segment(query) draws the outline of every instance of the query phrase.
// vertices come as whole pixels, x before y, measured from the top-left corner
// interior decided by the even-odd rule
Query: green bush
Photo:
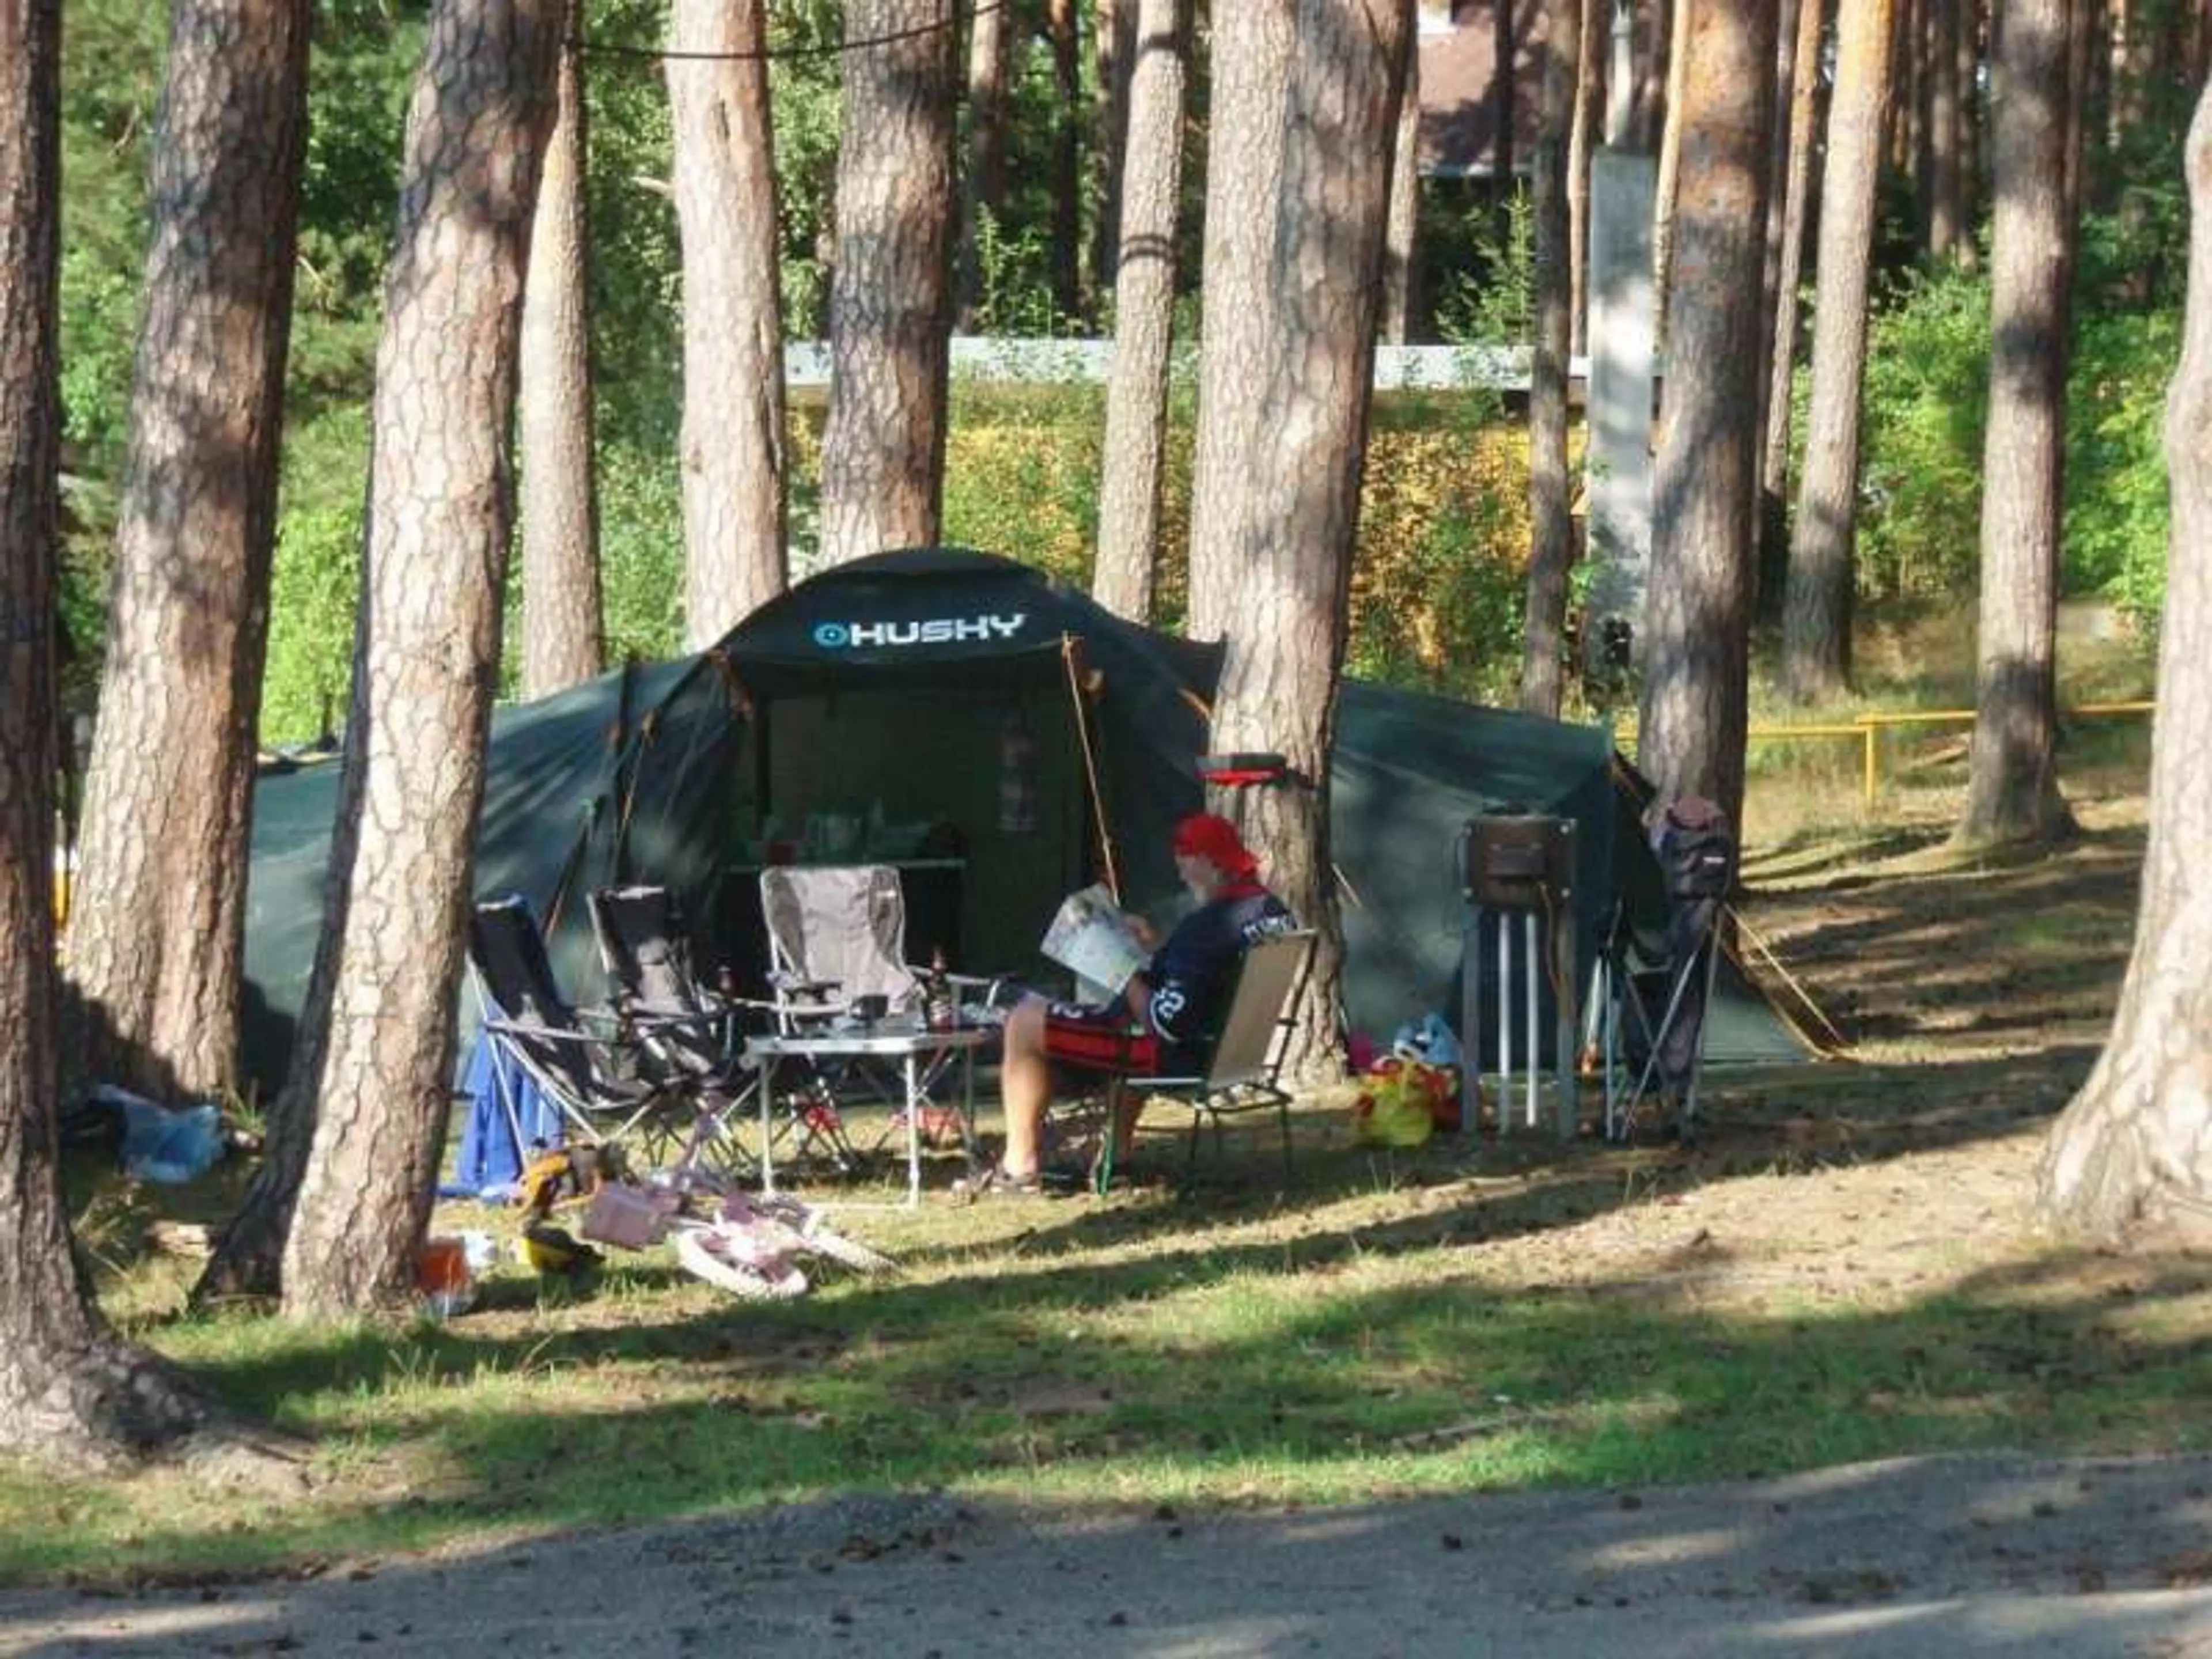
[[[2153,619],[2162,611],[2169,522],[2168,476],[2161,442],[2166,386],[2180,358],[2180,320],[2178,312],[2098,316],[2081,327],[2069,392],[2065,584],[2069,591],[2108,594],[2141,619]]]
[[[670,657],[681,651],[684,581],[680,483],[674,448],[649,449],[620,442],[599,446],[600,544],[605,659],[611,667],[634,655],[646,660]],[[510,615],[509,638],[517,637],[520,617]]]
[[[1890,298],[1871,319],[1865,382],[1858,579],[1862,592],[1875,599],[1968,599],[1977,589],[1990,366],[1990,302],[1987,280],[1952,272],[1915,278]],[[2092,314],[2078,320],[2068,381],[2062,592],[2112,596],[2142,616],[2155,616],[2162,601],[2168,488],[2160,437],[2166,384],[2179,359],[2179,314],[2167,309]]]
[[[1985,280],[1949,272],[1912,279],[1870,318],[1863,396],[1862,493],[1857,542],[1860,592],[1875,599],[1972,593],[1978,567],[1978,526],[1989,374],[1990,295]],[[1799,404],[1809,392],[1809,375],[1799,376]]]
[[[351,652],[360,579],[361,508],[325,505],[287,514],[280,526],[274,567],[267,666],[264,684],[261,732],[265,744],[307,742],[343,726],[349,694]]]

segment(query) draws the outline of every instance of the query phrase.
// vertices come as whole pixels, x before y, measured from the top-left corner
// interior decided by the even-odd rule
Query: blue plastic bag
[[[198,1177],[221,1158],[226,1147],[218,1107],[211,1103],[173,1110],[109,1085],[94,1089],[91,1097],[121,1112],[125,1127],[121,1160],[125,1171],[134,1178],[163,1183],[182,1183]]]

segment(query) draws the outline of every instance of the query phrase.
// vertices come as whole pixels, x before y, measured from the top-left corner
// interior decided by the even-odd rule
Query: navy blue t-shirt
[[[1280,900],[1257,882],[1234,882],[1184,919],[1153,957],[1146,975],[1152,990],[1146,1010],[1151,1028],[1172,1048],[1185,1054],[1212,1039],[1226,1009],[1226,1000],[1245,949],[1257,939],[1293,930],[1296,922]]]

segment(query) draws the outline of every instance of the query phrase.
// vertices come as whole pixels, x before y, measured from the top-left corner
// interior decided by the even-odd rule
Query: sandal
[[[951,1193],[956,1201],[971,1203],[988,1196],[1023,1197],[1043,1196],[1047,1190],[1046,1180],[1038,1173],[1018,1174],[1008,1171],[1002,1164],[995,1164],[976,1175],[959,1179],[953,1183]]]

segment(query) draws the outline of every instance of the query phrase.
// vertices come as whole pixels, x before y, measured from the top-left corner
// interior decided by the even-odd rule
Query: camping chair
[[[749,1177],[757,1166],[736,1138],[758,1079],[739,1080],[739,1018],[745,1009],[765,1010],[768,1005],[726,997],[698,983],[689,941],[674,896],[665,886],[635,884],[597,890],[587,896],[587,908],[603,966],[609,975],[616,1010],[645,1061],[671,1086],[696,1088],[702,1106],[682,1167],[695,1168],[712,1146],[722,1146],[726,1174]]]
[[[469,958],[483,1012],[482,1036],[556,1104],[568,1128],[591,1146],[629,1153],[633,1139],[650,1156],[683,1136],[699,1109],[696,1085],[690,1079],[653,1076],[628,1064],[632,1058],[611,1013],[587,1021],[560,994],[537,921],[520,897],[510,896],[477,903],[469,920]]]
[[[1202,1070],[1185,1075],[1115,1075],[1108,1085],[1106,1120],[1095,1183],[1101,1194],[1109,1188],[1119,1139],[1133,1129],[1144,1107],[1159,1100],[1182,1105],[1193,1113],[1186,1170],[1194,1168],[1203,1125],[1212,1121],[1218,1152],[1223,1144],[1223,1118],[1273,1108],[1278,1115],[1285,1184],[1291,1179],[1292,1158],[1289,1115],[1290,1093],[1279,1086],[1279,1073],[1295,1020],[1295,997],[1310,967],[1317,935],[1310,929],[1264,937],[1246,948],[1226,1012]]]
[[[1675,1131],[1686,1135],[1693,1125],[1704,1048],[1705,1013],[1712,1000],[1721,952],[1720,922],[1735,869],[1735,847],[1724,815],[1711,804],[1693,799],[1677,803],[1662,815],[1653,844],[1666,882],[1668,913],[1663,933],[1656,938],[1636,929],[1623,904],[1619,906],[1601,950],[1598,972],[1604,979],[1597,1015],[1605,1024],[1606,1134],[1615,1140],[1631,1136],[1644,1102],[1656,1099],[1671,1111]]]
[[[927,969],[906,961],[906,906],[899,872],[889,865],[841,866],[769,866],[761,872],[762,909],[769,944],[769,981],[781,1029],[793,1032],[847,1013],[854,997],[880,995],[894,1016],[916,1012]],[[1007,983],[1005,976],[946,972],[945,976],[971,1024],[996,1010]]]
[[[769,982],[778,1030],[787,1035],[818,1034],[850,1018],[857,998],[879,996],[893,1020],[919,1017],[927,976],[934,972],[905,961],[905,902],[899,872],[892,866],[770,866],[761,872],[762,910],[769,946]],[[868,1061],[825,1063],[819,1073],[833,1095],[860,1095],[903,1111],[904,1082]],[[994,1012],[1004,979],[946,972],[944,976],[969,1023],[981,1023]],[[951,1060],[941,1055],[919,1083],[926,1094]],[[932,1121],[921,1126],[931,1139],[941,1139],[954,1125]],[[885,1141],[905,1126],[896,1115],[886,1127]]]
[[[905,906],[898,872],[890,866],[769,866],[760,872],[762,907],[769,949],[769,981],[779,1029],[793,1035],[848,1012],[854,998],[880,995],[895,1015],[912,1012],[919,997],[920,978],[904,962]]]

